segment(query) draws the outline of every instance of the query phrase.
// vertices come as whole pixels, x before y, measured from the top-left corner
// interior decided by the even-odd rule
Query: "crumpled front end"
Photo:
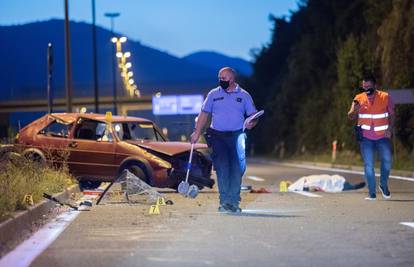
[[[211,177],[212,167],[212,162],[207,153],[203,153],[196,150],[193,154],[192,162],[189,177],[189,183],[197,185],[200,188],[207,187],[212,188],[215,182]],[[181,181],[185,180],[188,163],[190,152],[186,150],[186,152],[180,154],[173,157],[171,163],[173,168],[170,177],[177,180],[177,186]]]

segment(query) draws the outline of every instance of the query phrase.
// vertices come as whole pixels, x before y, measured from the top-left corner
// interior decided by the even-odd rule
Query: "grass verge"
[[[37,162],[34,162],[22,157],[18,157],[18,158],[6,160],[0,162],[0,221],[7,219],[14,211],[27,209],[27,205],[24,200],[25,195],[29,194],[32,195],[34,203],[38,203],[42,200],[44,191],[50,194],[61,192],[70,185],[74,183],[74,180],[70,174],[66,165],[55,167],[46,166]]]

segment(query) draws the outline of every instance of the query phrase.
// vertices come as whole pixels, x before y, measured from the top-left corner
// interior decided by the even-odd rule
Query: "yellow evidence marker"
[[[112,112],[108,111],[108,113],[107,111],[105,115],[105,119],[108,123],[109,122],[112,120]]]
[[[149,210],[149,214],[152,215],[158,215],[160,214],[160,210],[158,205],[151,205]]]
[[[279,187],[279,191],[282,192],[287,192],[287,181],[281,181]]]
[[[161,206],[165,206],[166,204],[165,199],[162,197],[158,197],[157,200],[156,205]]]
[[[23,203],[29,206],[35,205],[34,204],[33,198],[32,194],[26,194],[23,199]]]

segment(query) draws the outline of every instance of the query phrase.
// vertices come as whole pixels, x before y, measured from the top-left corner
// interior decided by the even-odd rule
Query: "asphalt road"
[[[361,266],[414,266],[414,228],[399,224],[401,222],[414,222],[414,182],[391,179],[390,184],[393,199],[385,201],[379,193],[377,201],[365,201],[366,189],[350,192],[334,193],[316,193],[322,197],[309,197],[294,193],[277,193],[280,180],[295,180],[304,175],[317,174],[334,174],[330,172],[289,167],[275,164],[267,164],[249,163],[246,176],[256,176],[264,179],[264,181],[245,180],[245,184],[250,184],[257,188],[263,187],[274,192],[269,194],[243,193],[241,206],[246,211],[239,215],[217,213],[218,197],[216,190],[205,190],[194,200],[184,198],[172,192],[167,192],[168,196],[174,201],[175,205],[161,207],[161,215],[148,215],[148,205],[123,203],[94,206],[91,211],[81,213],[56,240],[30,266],[180,266]],[[362,176],[353,174],[342,174],[352,183],[361,182]]]

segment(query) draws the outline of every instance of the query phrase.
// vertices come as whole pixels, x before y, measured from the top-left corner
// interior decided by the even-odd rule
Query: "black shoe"
[[[231,212],[232,210],[232,206],[229,204],[220,204],[219,209],[218,207],[218,212]]]
[[[384,187],[380,185],[379,188],[382,194],[382,195],[385,199],[389,199],[391,198],[391,194],[388,188],[389,187]]]
[[[376,200],[376,195],[374,192],[373,194],[369,194],[369,196],[364,199],[366,200]]]
[[[230,211],[234,213],[241,213],[242,211],[242,209],[237,206],[233,206],[232,204],[231,209]]]

